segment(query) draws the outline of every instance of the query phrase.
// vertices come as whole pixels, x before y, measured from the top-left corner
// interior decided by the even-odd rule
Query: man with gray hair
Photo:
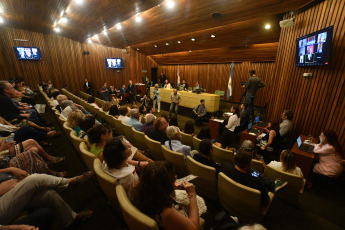
[[[60,116],[64,119],[67,120],[68,116],[72,111],[76,109],[76,107],[74,105],[73,101],[69,100],[67,100],[62,102],[61,107],[62,111]]]
[[[156,118],[157,117],[152,114],[153,113],[149,113],[145,115],[145,117],[146,123],[142,126],[141,131],[142,132],[144,132],[147,136],[151,130],[154,129],[153,122],[154,122]]]
[[[166,141],[164,145],[169,149],[173,150],[174,151],[179,152],[183,154],[185,159],[189,154],[190,156],[191,147],[186,145],[183,145],[180,140],[181,140],[182,137],[179,128],[175,126],[169,126],[166,130],[167,137],[171,140]]]
[[[58,104],[55,108],[61,113],[62,111],[61,106],[62,102],[68,100],[67,96],[61,94],[57,96],[57,100]]]
[[[141,121],[140,114],[138,109],[131,109],[130,114],[129,112],[130,118],[126,123],[127,124],[133,127],[138,131],[140,131],[143,125],[140,121]]]

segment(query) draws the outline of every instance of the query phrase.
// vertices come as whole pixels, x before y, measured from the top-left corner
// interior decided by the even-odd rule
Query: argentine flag
[[[230,98],[232,95],[232,82],[233,74],[234,62],[232,62],[230,66],[230,73],[228,85],[227,99],[230,100]]]

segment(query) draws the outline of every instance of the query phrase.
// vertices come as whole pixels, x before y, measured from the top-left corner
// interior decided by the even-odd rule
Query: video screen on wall
[[[17,57],[20,60],[39,60],[41,59],[41,55],[40,50],[38,47],[14,47]]]
[[[299,38],[297,38],[297,42],[296,49],[297,47],[296,56],[296,66],[312,66],[325,65],[329,64],[330,55],[332,46],[333,25],[331,26],[326,28]]]
[[[106,66],[107,68],[122,69],[123,67],[123,62],[121,58],[106,58],[105,61],[106,62]]]

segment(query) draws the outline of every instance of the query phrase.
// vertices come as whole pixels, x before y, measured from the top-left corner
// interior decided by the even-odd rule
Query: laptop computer
[[[256,134],[260,132],[260,131],[254,128],[252,128],[253,123],[251,121],[248,125],[248,131],[249,133],[253,133]]]
[[[308,152],[309,153],[313,153],[314,146],[312,145],[307,145],[302,143],[300,135],[297,139],[298,148],[302,151]]]
[[[258,116],[255,117],[255,122],[257,126],[262,127],[267,127],[267,123],[260,121],[260,117]]]

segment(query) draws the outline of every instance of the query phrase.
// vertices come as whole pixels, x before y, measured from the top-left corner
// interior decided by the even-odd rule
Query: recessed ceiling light
[[[69,13],[70,12],[70,8],[67,8],[66,11],[66,13]]]
[[[64,11],[65,10],[61,11],[60,16],[62,17],[64,15]]]
[[[92,43],[92,40],[90,38],[86,41],[88,41],[88,43]]]
[[[175,2],[171,0],[168,1],[166,7],[167,5],[167,8],[171,9],[175,7]]]
[[[178,41],[176,42],[180,44],[181,42],[182,41]]]
[[[121,23],[117,23],[116,26],[117,29],[120,30],[122,29],[122,27]]]
[[[194,43],[195,39],[194,38],[191,39]]]
[[[139,23],[143,20],[142,19],[139,14],[140,13],[138,13],[135,18],[135,20],[138,24]]]
[[[215,38],[215,34],[214,36],[212,33],[211,38]]]
[[[161,7],[161,5],[159,4],[156,6]]]
[[[63,17],[59,20],[59,24],[60,23],[66,24],[68,21],[69,20],[65,17]]]
[[[106,30],[104,30],[103,33],[106,37],[108,34]]]
[[[53,28],[54,27],[56,27],[57,23],[58,22],[54,22]]]
[[[4,23],[4,20],[1,16],[0,19],[0,23]]]
[[[80,5],[81,4],[83,3],[83,0],[76,0],[76,3]]]
[[[270,29],[271,28],[270,24],[266,24],[265,27],[265,29]]]
[[[191,53],[192,51],[193,50],[188,51]]]
[[[99,37],[96,33],[93,37],[96,39],[100,38]]]
[[[139,48],[136,49],[139,51]]]
[[[157,45],[154,45],[154,47],[157,47]]]
[[[167,47],[169,44],[170,43],[166,43]]]
[[[4,11],[3,8],[0,8],[0,13],[1,15]]]
[[[55,29],[54,27],[55,32],[59,33],[61,31],[60,28],[56,27]]]

